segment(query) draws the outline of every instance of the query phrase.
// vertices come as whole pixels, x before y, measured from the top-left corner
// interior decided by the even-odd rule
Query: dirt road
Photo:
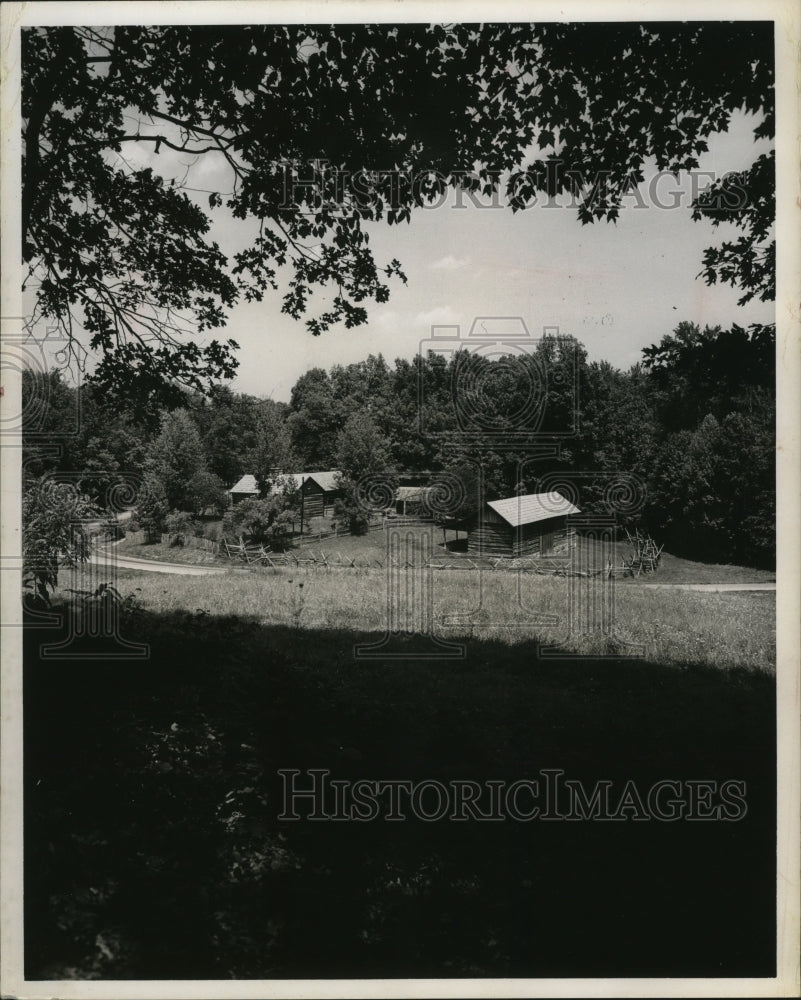
[[[210,566],[163,562],[147,560],[115,554],[113,562],[120,568],[187,576],[204,576],[224,574],[230,572],[241,573],[248,571],[244,568]],[[653,589],[673,589],[702,592],[727,592],[776,591],[776,583],[730,583],[696,584],[644,583],[639,587]],[[103,560],[94,555],[91,561],[95,563],[102,561],[111,562],[111,559]]]
[[[173,563],[146,560],[115,554],[95,553],[89,561],[95,565],[103,564],[119,568],[188,576],[204,576],[224,574],[231,571],[228,567],[222,567]]]

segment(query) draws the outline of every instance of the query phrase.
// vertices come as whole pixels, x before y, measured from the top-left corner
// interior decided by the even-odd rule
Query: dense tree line
[[[339,324],[349,328],[368,322],[368,305],[387,300],[393,280],[406,280],[399,260],[376,261],[363,228],[368,221],[398,225],[454,190],[519,211],[542,199],[567,199],[582,224],[616,220],[623,199],[643,183],[646,160],[674,175],[697,167],[713,133],[727,130],[734,112],[753,112],[755,140],[770,139],[775,132],[772,24],[760,22],[384,25],[38,27],[22,32],[22,255],[35,304],[29,325],[55,324],[67,340],[69,356],[82,355],[81,328],[97,362],[80,392],[54,374],[26,378],[26,476],[68,471],[80,493],[104,508],[119,483],[135,484],[154,529],[171,512],[213,509],[226,487],[247,470],[266,488],[279,469],[342,468],[351,502],[344,512],[354,526],[360,520],[356,493],[368,443],[370,474],[440,470],[468,496],[479,477],[489,498],[532,489],[544,474],[580,476],[582,509],[604,509],[607,477],[623,472],[645,485],[645,503],[636,513],[673,548],[712,558],[770,562],[773,550],[773,334],[765,328],[710,330],[682,324],[626,373],[588,360],[581,345],[563,338],[543,342],[528,360],[490,362],[468,353],[388,363],[380,356],[300,377],[286,406],[219,388],[237,366],[233,340],[198,342],[197,333],[222,328],[236,300],[259,301],[279,290],[279,272],[290,278],[280,308],[316,335]],[[763,153],[739,174],[727,174],[693,199],[692,219],[735,225],[738,237],[704,251],[701,275],[739,288],[742,302],[774,298],[774,169],[772,153]],[[176,155],[225,158],[230,179],[201,204],[170,171]],[[258,237],[230,259],[209,237],[213,211],[258,222]],[[135,170],[124,156],[129,144],[150,144],[157,166]],[[281,512],[258,510],[252,522],[272,525]],[[318,293],[334,291],[325,309]]]
[[[463,351],[387,363],[380,354],[350,365],[311,369],[297,380],[287,405],[218,387],[207,396],[186,392],[180,407],[144,421],[89,385],[76,390],[54,370],[45,376],[24,375],[25,417],[24,470],[31,481],[51,472],[63,473],[100,508],[108,506],[112,490],[127,480],[133,482],[154,529],[173,509],[195,514],[225,505],[225,492],[243,473],[252,473],[267,492],[280,473],[340,468],[348,499],[340,513],[355,525],[359,512],[359,482],[392,489],[399,475],[438,472],[462,483],[459,504],[439,513],[460,517],[470,513],[479,473],[487,500],[535,490],[546,477],[559,474],[577,490],[582,510],[609,510],[604,486],[621,474],[642,488],[644,501],[631,512],[675,552],[724,561],[770,564],[774,555],[775,465],[774,333],[767,327],[720,329],[683,323],[643,353],[643,361],[623,372],[604,362],[588,362],[583,346],[570,337],[545,338],[531,354],[488,359]],[[251,512],[254,522],[269,525],[298,499],[288,497],[282,506]]]

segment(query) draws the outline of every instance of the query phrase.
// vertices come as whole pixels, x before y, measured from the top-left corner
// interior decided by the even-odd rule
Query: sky
[[[704,249],[738,233],[731,224],[693,223],[689,207],[695,185],[702,189],[714,177],[747,167],[772,144],[753,140],[754,117],[736,113],[727,132],[711,136],[695,178],[683,175],[677,180],[648,168],[638,194],[627,197],[617,222],[582,226],[570,204],[538,204],[517,214],[502,205],[475,204],[452,193],[445,205],[413,210],[410,224],[365,223],[378,266],[399,258],[409,282],[390,279],[390,300],[383,305],[367,302],[368,324],[348,331],[342,324],[315,338],[303,324],[280,312],[289,271],[279,272],[285,283],[258,303],[239,302],[229,313],[227,328],[198,337],[199,342],[232,338],[239,344],[239,367],[232,389],[288,402],[293,384],[309,368],[353,363],[380,352],[391,364],[396,357],[409,358],[425,347],[435,325],[456,326],[463,337],[477,317],[521,317],[533,338],[541,335],[544,327],[574,336],[585,345],[590,361],[605,360],[623,369],[642,359],[642,349],[659,341],[682,321],[723,326],[774,321],[774,303],[737,304],[741,291],[726,285],[707,286],[699,277]],[[164,149],[156,155],[153,143],[125,143],[124,154],[129,167],[151,167],[167,178],[180,178],[188,193],[213,218],[211,236],[229,256],[248,245],[257,230],[253,221],[234,220],[225,206],[210,211],[208,193],[230,191],[231,180],[222,157],[212,154],[194,158]],[[330,304],[330,293],[316,291],[309,304],[320,313]]]
[[[297,377],[310,368],[352,363],[381,352],[390,363],[397,357],[409,358],[425,347],[433,325],[458,326],[463,337],[476,317],[520,316],[534,338],[547,326],[577,337],[587,348],[589,360],[605,360],[623,369],[641,359],[641,352],[686,319],[704,326],[774,322],[774,303],[737,304],[741,291],[724,285],[708,287],[698,276],[704,248],[736,233],[734,226],[692,222],[689,206],[693,182],[701,187],[709,183],[708,175],[746,168],[770,143],[753,141],[754,118],[737,114],[727,133],[712,136],[696,179],[647,172],[639,195],[627,198],[617,223],[582,226],[569,204],[547,206],[541,203],[519,213],[483,202],[480,207],[453,196],[440,207],[414,210],[409,225],[366,224],[377,263],[401,260],[408,284],[392,279],[390,299],[385,305],[367,304],[369,320],[364,327],[349,330],[340,325],[316,338],[281,311],[281,291],[267,294],[261,303],[240,303],[231,311],[226,333],[240,344],[240,365],[233,389],[286,402]],[[214,211],[213,237],[230,253],[247,243],[251,226],[230,218],[224,208]],[[190,169],[186,183],[204,190],[224,189],[226,180],[210,157]],[[208,210],[208,195],[198,192],[193,195]],[[317,293],[311,301],[325,307],[325,293]],[[152,146],[142,152],[144,161],[153,162]]]

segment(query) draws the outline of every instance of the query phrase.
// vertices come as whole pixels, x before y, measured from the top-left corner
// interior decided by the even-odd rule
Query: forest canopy
[[[36,300],[31,319],[60,327],[74,356],[88,348],[99,362],[90,376],[99,385],[123,394],[180,401],[180,388],[205,389],[236,371],[236,343],[221,333],[235,302],[280,294],[280,309],[315,333],[367,323],[369,304],[387,301],[393,281],[406,280],[400,260],[375,260],[365,227],[369,223],[399,224],[448,190],[501,194],[510,211],[522,210],[539,197],[570,194],[579,222],[615,221],[624,195],[643,180],[646,160],[675,173],[696,168],[712,133],[726,130],[735,111],[755,113],[754,139],[774,136],[772,22],[627,23],[535,24],[43,27],[23,29],[23,254],[25,280]],[[735,224],[739,236],[707,249],[699,266],[706,283],[727,282],[742,291],[741,302],[774,297],[774,170],[772,154],[762,154],[743,173],[721,179],[695,200],[693,219]],[[157,165],[175,152],[225,165],[227,186],[194,199],[185,181],[163,178]],[[253,243],[230,257],[210,237],[212,213],[219,209],[258,225]],[[125,158],[134,144],[154,150],[156,167],[134,168]]]
[[[772,565],[775,549],[775,351],[773,327],[701,328],[686,321],[644,353],[643,361],[622,372],[606,362],[588,362],[584,345],[569,336],[542,340],[535,353],[517,362],[537,370],[546,389],[543,408],[521,406],[520,385],[501,358],[485,362],[497,377],[482,373],[482,419],[467,426],[454,401],[453,384],[470,355],[430,356],[388,363],[380,353],[353,364],[310,369],[296,381],[288,405],[216,387],[209,396],[186,391],[179,410],[162,410],[156,423],[142,423],[131,406],[108,400],[91,382],[78,390],[67,385],[56,370],[41,378],[28,371],[23,379],[25,405],[24,468],[28,479],[68,475],[88,497],[102,507],[128,482],[146,482],[148,503],[158,495],[162,518],[173,508],[194,513],[247,473],[269,490],[280,472],[342,469],[351,488],[364,476],[396,484],[398,475],[441,474],[466,480],[480,471],[487,500],[536,491],[544,476],[561,476],[566,483],[579,483],[581,510],[605,512],[608,482],[622,475],[637,494],[628,519],[645,525],[674,552],[725,562]],[[53,443],[61,443],[61,456],[54,455]],[[77,434],[73,420],[82,413]]]

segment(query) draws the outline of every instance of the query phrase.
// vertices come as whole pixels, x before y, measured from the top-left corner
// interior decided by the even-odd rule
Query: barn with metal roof
[[[569,517],[581,511],[557,491],[511,497],[486,503],[468,534],[468,551],[478,555],[503,556],[544,555],[567,546],[571,541],[574,533],[570,526]]]

